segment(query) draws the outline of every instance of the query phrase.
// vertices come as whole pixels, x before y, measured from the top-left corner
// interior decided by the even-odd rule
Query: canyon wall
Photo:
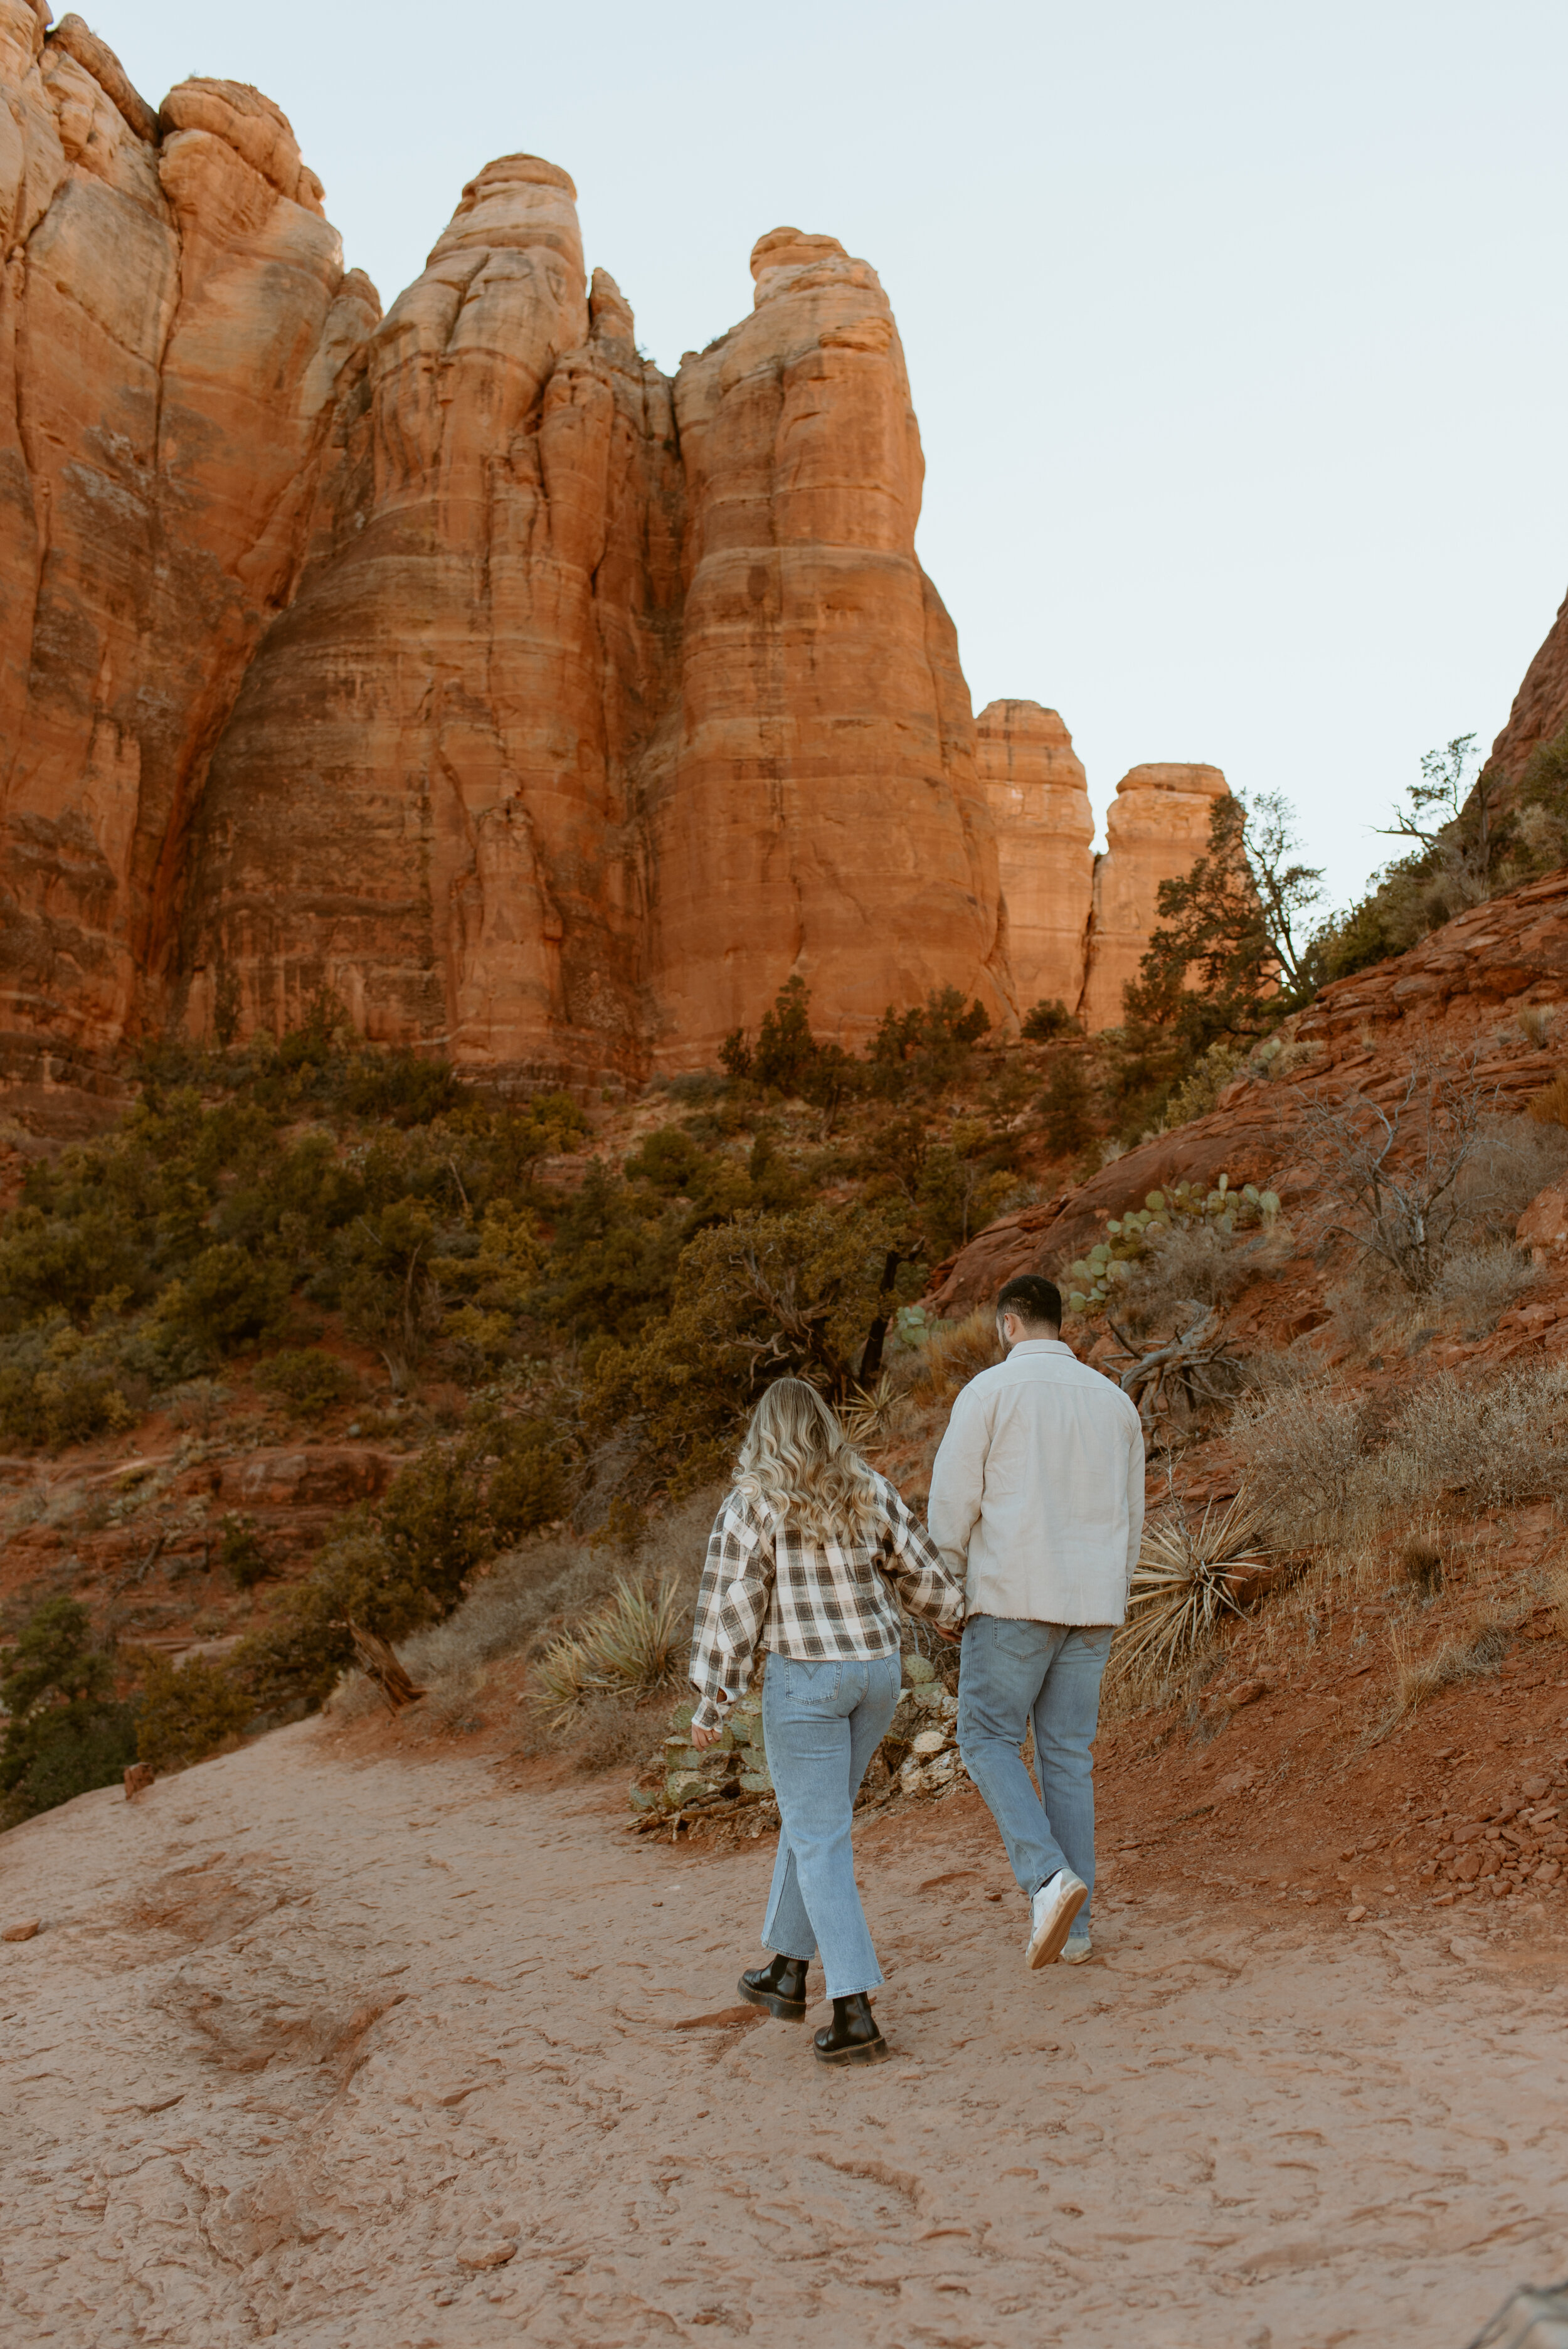
[[[45,37],[46,10],[0,0],[0,1046],[13,1071],[78,1063],[124,1037],[170,985],[189,837],[211,753],[261,631],[288,598],[299,569],[311,481],[335,413],[337,381],[378,312],[369,282],[344,270],[339,243],[280,110],[241,86],[199,79],[181,86],[156,116],[78,17]]]
[[[1109,855],[1096,871],[1083,771],[1056,713],[1018,700],[973,717],[952,623],[914,554],[923,464],[898,328],[874,271],[830,237],[778,228],[754,247],[751,314],[668,378],[636,352],[632,310],[603,270],[586,283],[572,180],[537,156],[503,156],[477,173],[419,276],[387,311],[343,254],[284,115],[248,86],[195,78],[153,108],[82,19],[0,0],[0,1059],[13,1076],[98,1082],[125,1043],[170,1030],[223,1041],[284,1027],[326,988],[371,1038],[439,1049],[465,1066],[588,1081],[709,1064],[730,1028],[754,1027],[786,979],[805,978],[819,1030],[859,1045],[885,1009],[953,985],[1005,1028],[1043,996],[1109,1021],[1146,934],[1157,877],[1191,861],[1185,802],[1168,783],[1117,804]]]

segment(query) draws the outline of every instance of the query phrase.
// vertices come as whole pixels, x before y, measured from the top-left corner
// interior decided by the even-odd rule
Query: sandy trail
[[[1568,2031],[1555,1967],[1419,1925],[1358,1933],[1169,1894],[1106,1906],[1089,1967],[1022,1971],[1023,1909],[974,1796],[866,1827],[862,1878],[889,1980],[879,2006],[896,2059],[847,2077],[823,2072],[802,2028],[739,2019],[734,1979],[753,1951],[769,1847],[707,1859],[629,1839],[602,1793],[508,1791],[479,1757],[351,1763],[308,1723],[160,1785],[136,1806],[97,1793],[0,1840],[0,1921],[42,1909],[46,1930],[0,1952],[5,2230],[0,2330],[8,2340],[217,2344],[628,2344],[675,2339],[978,2349],[1045,2343],[1319,2349],[1342,2342],[1461,2344],[1517,2279],[1568,2270]]]

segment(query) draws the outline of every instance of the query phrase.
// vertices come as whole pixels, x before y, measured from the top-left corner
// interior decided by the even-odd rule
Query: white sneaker
[[[1060,1870],[1033,1895],[1031,1905],[1032,1927],[1026,1947],[1026,1962],[1030,1970],[1037,1970],[1055,1961],[1064,1947],[1074,1918],[1088,1896],[1087,1885],[1068,1869]]]
[[[1058,1961],[1068,1964],[1079,1964],[1088,1961],[1091,1954],[1092,1945],[1090,1934],[1069,1932],[1068,1938],[1061,1951]]]

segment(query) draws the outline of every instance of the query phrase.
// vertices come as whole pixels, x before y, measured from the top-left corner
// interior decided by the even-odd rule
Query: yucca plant
[[[839,1415],[846,1438],[859,1451],[888,1432],[903,1400],[894,1392],[890,1376],[884,1372],[872,1391],[857,1384],[852,1391],[852,1400],[841,1408]]]
[[[560,1726],[586,1698],[603,1693],[642,1697],[676,1679],[686,1648],[685,1613],[676,1586],[663,1579],[653,1592],[624,1578],[618,1580],[614,1598],[574,1632],[561,1635],[548,1648],[535,1669],[536,1701],[554,1709],[556,1724]]]
[[[1257,1567],[1267,1554],[1264,1510],[1243,1491],[1222,1506],[1211,1501],[1196,1521],[1177,1507],[1149,1520],[1130,1588],[1127,1621],[1114,1646],[1113,1669],[1116,1681],[1157,1684],[1210,1641],[1225,1614],[1242,1612],[1231,1588],[1232,1578]]]

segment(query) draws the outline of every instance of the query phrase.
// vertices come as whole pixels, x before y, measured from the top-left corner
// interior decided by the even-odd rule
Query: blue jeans
[[[1029,1898],[1059,1869],[1069,1868],[1092,1890],[1095,1870],[1092,1743],[1097,1730],[1100,1686],[1114,1633],[1110,1627],[1077,1627],[981,1615],[969,1618],[963,1635],[958,1726],[961,1758],[997,1823],[1018,1885]],[[1037,1795],[1020,1754],[1026,1727],[1032,1721],[1040,1791]],[[1087,1899],[1074,1921],[1074,1934],[1088,1933],[1090,1906]]]
[[[762,1932],[762,1946],[775,1954],[806,1960],[820,1950],[830,1999],[873,1990],[882,1982],[854,1877],[851,1844],[852,1805],[868,1764],[888,1727],[899,1700],[903,1668],[899,1653],[869,1661],[849,1659],[808,1662],[770,1651],[766,1663],[763,1697],[763,1735],[781,1820],[778,1854]]]

